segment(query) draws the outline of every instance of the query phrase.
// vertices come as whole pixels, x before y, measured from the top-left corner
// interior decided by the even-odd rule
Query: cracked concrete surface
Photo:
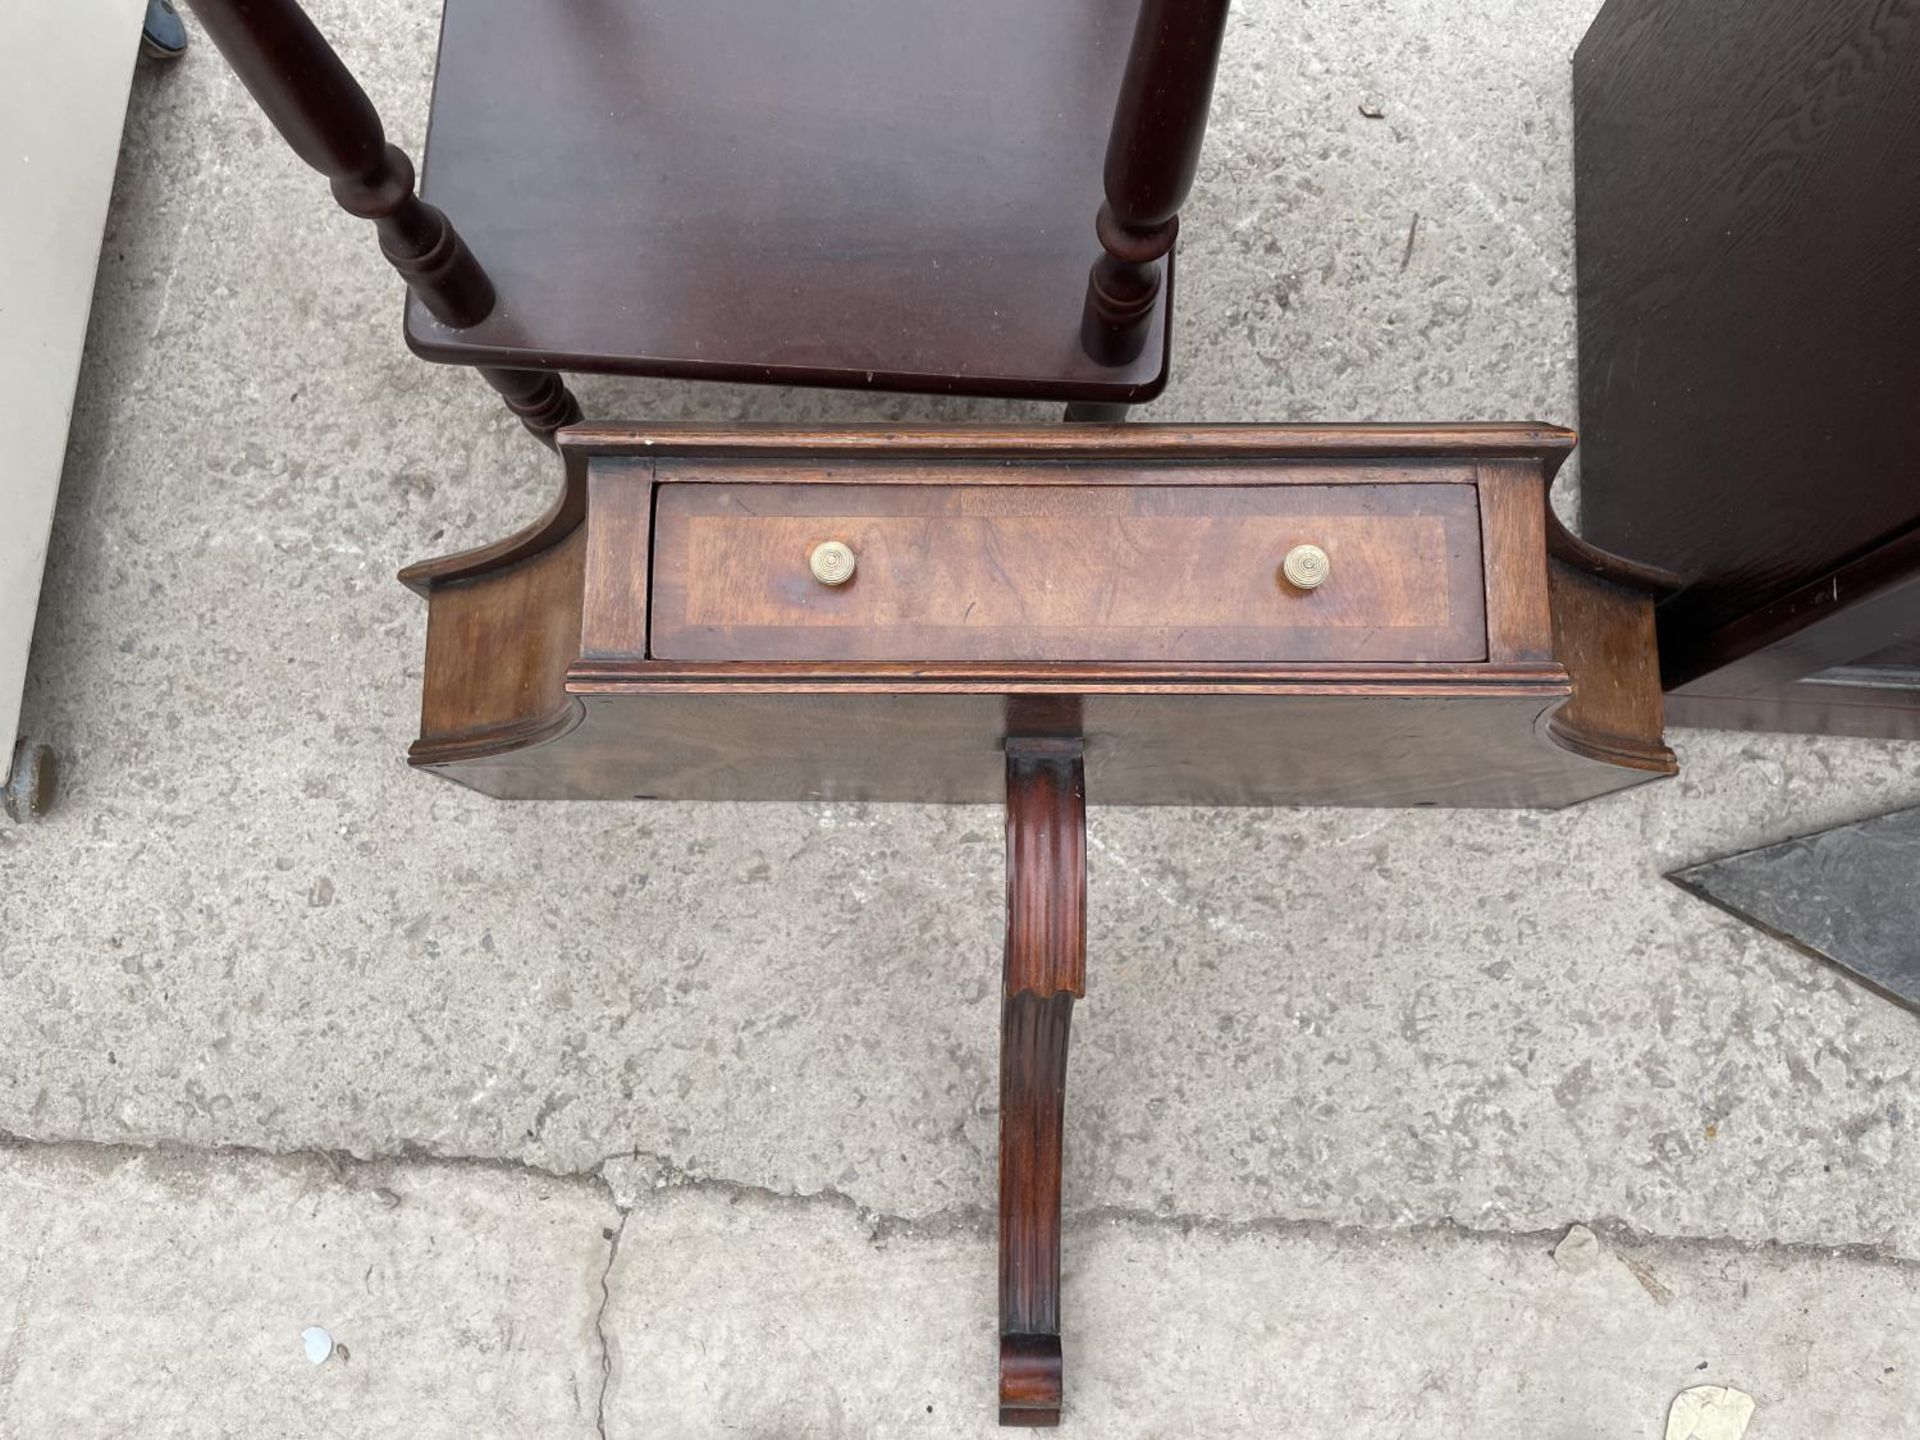
[[[390,578],[401,563],[498,537],[543,506],[555,469],[477,382],[405,354],[396,282],[204,44],[173,70],[143,70],[132,102],[24,715],[67,761],[65,804],[38,827],[0,830],[0,1129],[8,1132],[0,1310],[32,1340],[0,1357],[5,1435],[113,1433],[117,1366],[137,1368],[162,1434],[467,1433],[591,1433],[603,1396],[606,1433],[971,1433],[988,1428],[1001,825],[991,810],[843,806],[501,805],[407,771],[423,612]],[[1916,1392],[1905,1368],[1841,1384],[1912,1313],[1920,1230],[1913,1020],[1665,884],[1673,867],[1920,801],[1920,748],[1873,742],[1675,732],[1683,777],[1561,814],[1092,810],[1090,991],[1076,1016],[1068,1133],[1070,1422],[1090,1434],[1348,1434],[1328,1395],[1345,1395],[1372,1433],[1476,1434],[1525,1419],[1546,1433],[1647,1435],[1696,1364],[1763,1397],[1753,1434],[1868,1434]],[[1568,60],[1596,0],[1250,2],[1235,12],[1201,179],[1183,227],[1175,383],[1143,419],[1575,419]],[[585,382],[588,411],[613,418],[1045,417],[1029,407],[690,386]],[[432,0],[316,0],[311,9],[364,78],[398,142],[417,151],[432,64]],[[382,1339],[338,1370],[299,1370],[299,1319],[334,1294],[323,1251],[405,1268]],[[1573,1291],[1540,1265],[1566,1224],[1605,1221],[1649,1250],[1674,1305],[1637,1320],[1632,1291]],[[289,1151],[360,1155],[433,1197],[370,1221]],[[37,1281],[35,1226],[60,1224],[63,1311]]]
[[[1646,1399],[1705,1382],[1746,1386],[1766,1410],[1766,1435],[1902,1434],[1917,1398],[1909,1337],[1920,1320],[1920,1292],[1910,1265],[1855,1265],[1835,1258],[1616,1240],[1589,1273],[1569,1274],[1551,1258],[1555,1237],[1195,1224],[1106,1215],[1069,1223],[1065,1316],[1073,1429],[1101,1435],[1652,1436],[1659,1411]],[[720,1202],[699,1193],[675,1192],[634,1214],[615,1279],[623,1369],[608,1408],[617,1434],[969,1435],[982,1434],[981,1377],[993,1350],[979,1316],[994,1305],[989,1232],[877,1233],[844,1206],[826,1214],[778,1200]],[[1854,1325],[1862,1309],[1876,1316],[1871,1337]]]
[[[0,1149],[0,1432],[5,1437],[390,1435],[592,1440],[603,1381],[592,1303],[607,1261],[605,1230],[620,1218],[603,1188],[586,1181],[448,1164],[342,1165],[313,1157],[205,1156],[70,1146]],[[307,1326],[326,1328],[336,1348],[323,1365],[310,1364],[300,1340]]]
[[[0,1435],[349,1435],[496,1436],[982,1434],[994,1301],[992,1219],[978,1210],[920,1221],[863,1211],[838,1194],[799,1198],[673,1174],[657,1160],[634,1160],[624,1179],[551,1176],[516,1165],[266,1156],[13,1144],[0,1149],[0,1273],[13,1313],[0,1342]],[[1652,1435],[1661,1398],[1698,1383],[1733,1384],[1756,1396],[1769,1435],[1903,1434],[1919,1393],[1909,1340],[1920,1320],[1920,1266],[1843,1250],[1655,1239],[1608,1226],[1596,1247],[1555,1253],[1559,1233],[1473,1232],[1449,1225],[1369,1232],[1287,1219],[1249,1222],[1108,1211],[1069,1215],[1066,1275],[1074,1429],[1124,1438],[1181,1434]],[[335,1350],[316,1367],[300,1346],[307,1325],[326,1327]]]

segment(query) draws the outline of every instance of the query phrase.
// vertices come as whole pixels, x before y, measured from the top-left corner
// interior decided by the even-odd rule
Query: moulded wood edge
[[[1341,458],[1538,458],[1552,473],[1575,445],[1575,432],[1545,424],[1319,426],[1090,424],[1009,427],[990,425],[918,427],[878,424],[814,427],[777,426],[747,427],[679,422],[650,425],[580,425],[560,433],[562,454],[646,457],[736,457],[793,451],[808,456],[882,453],[901,458],[950,455],[1043,458],[1090,456],[1113,458],[1249,459],[1318,456]]]
[[[409,746],[408,761],[417,768],[494,758],[517,751],[534,748],[561,739],[579,725],[586,715],[583,701],[570,695],[566,704],[543,714],[526,717],[504,724],[478,728],[468,732],[417,739]]]

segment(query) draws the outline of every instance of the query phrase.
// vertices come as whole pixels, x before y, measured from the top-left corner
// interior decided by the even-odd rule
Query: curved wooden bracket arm
[[[1059,1313],[1062,1141],[1069,1028],[1073,1000],[1084,994],[1086,874],[1084,770],[1079,739],[1010,739],[1007,743],[1008,911],[1002,1027],[1000,1185],[1000,1422],[1004,1425],[1057,1425],[1063,1392]]]
[[[1681,576],[1663,568],[1625,558],[1599,548],[1571,533],[1549,504],[1547,512],[1547,544],[1550,555],[1577,569],[1604,579],[1639,589],[1663,600],[1682,590],[1684,582]]]
[[[576,451],[565,455],[565,476],[562,488],[540,518],[508,537],[483,546],[412,564],[397,572],[400,583],[425,598],[434,587],[473,579],[507,568],[559,544],[585,521],[587,506],[587,456]]]

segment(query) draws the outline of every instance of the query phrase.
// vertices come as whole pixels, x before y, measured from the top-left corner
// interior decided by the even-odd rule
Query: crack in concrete
[[[1858,1243],[1826,1244],[1774,1240],[1750,1241],[1729,1236],[1665,1235],[1645,1231],[1618,1216],[1578,1217],[1533,1229],[1493,1229],[1473,1226],[1449,1216],[1399,1225],[1367,1225],[1315,1217],[1260,1216],[1237,1219],[1206,1214],[1106,1205],[1063,1211],[1063,1231],[1073,1233],[1114,1225],[1236,1238],[1261,1235],[1330,1239],[1348,1244],[1439,1237],[1484,1244],[1553,1249],[1573,1224],[1584,1224],[1617,1249],[1675,1249],[1734,1254],[1761,1254],[1797,1259],[1840,1259],[1920,1271],[1920,1257],[1909,1257],[1882,1246]],[[661,1179],[649,1193],[657,1195],[683,1190],[769,1204],[840,1209],[870,1227],[870,1237],[876,1244],[897,1236],[913,1239],[943,1238],[956,1234],[993,1235],[998,1209],[981,1205],[956,1205],[915,1217],[876,1210],[833,1187],[802,1193],[684,1171],[656,1152],[622,1152],[603,1161],[596,1174],[615,1161],[631,1161],[654,1169]],[[623,1201],[611,1183],[616,1205],[626,1213],[645,1202],[638,1194]]]
[[[1348,1244],[1388,1242],[1399,1239],[1444,1238],[1475,1243],[1551,1251],[1575,1224],[1585,1225],[1617,1251],[1681,1251],[1715,1254],[1767,1256],[1801,1260],[1842,1260],[1920,1272],[1920,1257],[1908,1257],[1885,1247],[1858,1243],[1825,1244],[1776,1240],[1752,1241],[1730,1236],[1668,1235],[1648,1232],[1617,1216],[1576,1218],[1533,1229],[1491,1229],[1472,1226],[1451,1216],[1387,1227],[1316,1218],[1258,1217],[1239,1219],[1105,1206],[1067,1213],[1063,1221],[1067,1230],[1089,1230],[1105,1223],[1231,1237],[1266,1235],[1327,1239]]]
[[[624,1211],[638,1208],[647,1198],[679,1191],[724,1195],[732,1199],[771,1204],[826,1207],[843,1210],[870,1228],[871,1238],[878,1242],[899,1235],[915,1238],[938,1238],[957,1233],[986,1233],[997,1221],[997,1210],[983,1205],[959,1204],[921,1215],[901,1215],[868,1207],[843,1190],[830,1186],[807,1192],[781,1190],[751,1182],[702,1175],[684,1170],[658,1152],[623,1151],[605,1158],[595,1170],[614,1196],[614,1203]],[[617,1162],[631,1162],[654,1171],[657,1178],[652,1186],[623,1200],[619,1187],[606,1180],[605,1168]]]
[[[659,1152],[626,1150],[607,1155],[585,1172],[558,1171],[514,1158],[440,1154],[417,1144],[363,1156],[324,1148],[282,1150],[246,1145],[202,1146],[182,1142],[120,1143],[81,1139],[40,1139],[0,1129],[0,1150],[66,1151],[88,1156],[125,1158],[152,1153],[187,1160],[228,1159],[321,1165],[337,1183],[354,1184],[353,1171],[417,1164],[525,1176],[545,1182],[592,1188],[620,1215],[622,1235],[629,1216],[653,1198],[680,1192],[712,1194],[755,1203],[839,1209],[868,1227],[875,1244],[894,1238],[935,1239],[956,1235],[990,1236],[997,1221],[996,1208],[965,1203],[914,1216],[873,1209],[833,1186],[805,1193],[687,1171]],[[1772,1255],[1798,1259],[1839,1259],[1920,1271],[1920,1256],[1907,1256],[1883,1244],[1740,1239],[1732,1236],[1660,1234],[1643,1230],[1619,1216],[1576,1216],[1531,1230],[1476,1227],[1449,1215],[1394,1226],[1344,1222],[1323,1217],[1271,1216],[1232,1218],[1200,1213],[1108,1205],[1064,1212],[1063,1228],[1071,1233],[1113,1224],[1232,1238],[1257,1235],[1321,1237],[1349,1243],[1439,1236],[1478,1243],[1553,1247],[1572,1224],[1584,1224],[1616,1247]],[[625,1196],[604,1172],[619,1161],[651,1169],[656,1177],[654,1185]]]
[[[611,1385],[613,1364],[611,1341],[605,1324],[612,1297],[611,1288],[612,1275],[631,1212],[631,1208],[620,1207],[620,1223],[611,1233],[607,1262],[600,1276],[601,1302],[596,1312],[594,1326],[601,1361],[601,1382],[596,1401],[596,1428],[600,1440],[608,1440],[606,1407]]]
[[[244,1144],[205,1144],[169,1139],[106,1141],[84,1138],[46,1138],[0,1129],[0,1150],[63,1150],[103,1156],[157,1155],[192,1160],[227,1159],[305,1164],[318,1163],[344,1184],[353,1170],[419,1164],[526,1176],[572,1186],[584,1185],[612,1196],[599,1171],[603,1161],[582,1171],[559,1170],[516,1158],[438,1152],[427,1146],[406,1143],[394,1150],[360,1153],[345,1149],[314,1146],[280,1149],[269,1146]]]
[[[43,1224],[24,1278],[15,1297],[13,1318],[0,1349],[0,1397],[11,1395],[24,1357],[25,1337],[31,1320],[33,1295],[45,1253],[47,1224]]]

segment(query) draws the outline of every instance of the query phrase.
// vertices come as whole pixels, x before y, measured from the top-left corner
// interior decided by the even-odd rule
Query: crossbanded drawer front
[[[658,659],[823,662],[1467,662],[1486,658],[1487,642],[1479,512],[1472,484],[1074,485],[807,484],[685,481],[659,486],[654,531],[649,654]]]

